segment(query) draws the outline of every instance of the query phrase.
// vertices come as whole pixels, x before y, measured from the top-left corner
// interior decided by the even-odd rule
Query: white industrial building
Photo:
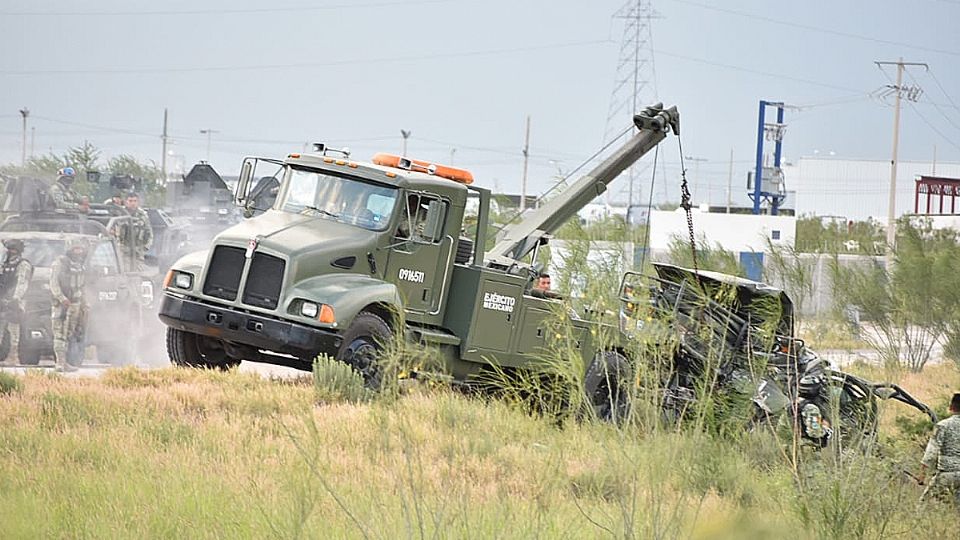
[[[796,192],[796,215],[834,216],[857,221],[871,218],[886,223],[888,214],[890,175],[890,160],[854,160],[829,157],[801,157],[797,162],[783,166],[787,188]],[[952,162],[912,161],[899,161],[897,171],[896,217],[914,212],[914,201],[915,178],[921,175],[960,178],[960,163]]]

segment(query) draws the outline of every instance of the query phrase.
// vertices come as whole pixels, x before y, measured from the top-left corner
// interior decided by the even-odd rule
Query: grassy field
[[[884,411],[882,457],[824,453],[804,459],[797,468],[772,434],[756,433],[737,436],[568,422],[559,427],[554,420],[531,415],[505,401],[476,399],[445,388],[417,387],[396,398],[382,397],[356,404],[327,401],[318,405],[312,380],[272,381],[245,374],[172,369],[144,371],[128,368],[108,372],[102,379],[72,379],[38,374],[0,383],[0,526],[3,537],[124,538],[162,537],[459,538],[956,538],[957,511],[937,502],[917,502],[921,491],[897,467],[916,468],[928,427],[906,408],[890,405]],[[941,410],[950,391],[960,385],[955,366],[934,366],[921,375],[905,375],[901,382]]]

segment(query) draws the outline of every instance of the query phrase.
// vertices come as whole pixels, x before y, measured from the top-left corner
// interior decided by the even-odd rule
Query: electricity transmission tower
[[[652,46],[651,19],[661,18],[653,9],[650,0],[629,0],[614,14],[613,18],[623,21],[623,31],[621,40],[616,74],[604,131],[604,144],[614,143],[614,148],[618,139],[630,135],[631,131],[623,132],[632,116],[645,106],[656,102],[656,74]],[[628,218],[634,202],[635,182],[637,175],[636,166],[631,166],[627,172],[629,178],[628,191]]]

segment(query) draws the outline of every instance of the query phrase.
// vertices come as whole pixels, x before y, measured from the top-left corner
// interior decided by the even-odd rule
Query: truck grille
[[[237,298],[242,273],[245,261],[245,250],[241,248],[225,246],[217,246],[214,251],[203,289],[203,294],[231,301]]]
[[[285,263],[282,259],[262,253],[254,253],[244,290],[243,303],[253,306],[264,308],[273,309],[277,307],[281,290]]]

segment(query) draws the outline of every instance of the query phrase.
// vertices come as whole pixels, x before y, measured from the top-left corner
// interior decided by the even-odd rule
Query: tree
[[[704,236],[696,241],[697,261],[697,269],[702,270],[710,270],[742,277],[746,274],[733,252],[724,249],[718,244],[711,244]],[[693,257],[689,239],[686,237],[674,236],[670,242],[668,259],[671,264],[688,268],[694,268]]]
[[[839,307],[852,306],[859,310],[863,319],[869,323],[869,327],[861,336],[890,366],[905,367],[915,372],[920,372],[930,359],[934,346],[953,333],[960,333],[956,322],[960,304],[960,274],[956,270],[960,261],[960,248],[957,244],[957,232],[952,230],[935,230],[929,221],[911,222],[909,218],[902,218],[897,226],[897,243],[891,265],[878,259],[871,264],[856,266],[842,266],[835,256],[831,267],[834,293]]]

